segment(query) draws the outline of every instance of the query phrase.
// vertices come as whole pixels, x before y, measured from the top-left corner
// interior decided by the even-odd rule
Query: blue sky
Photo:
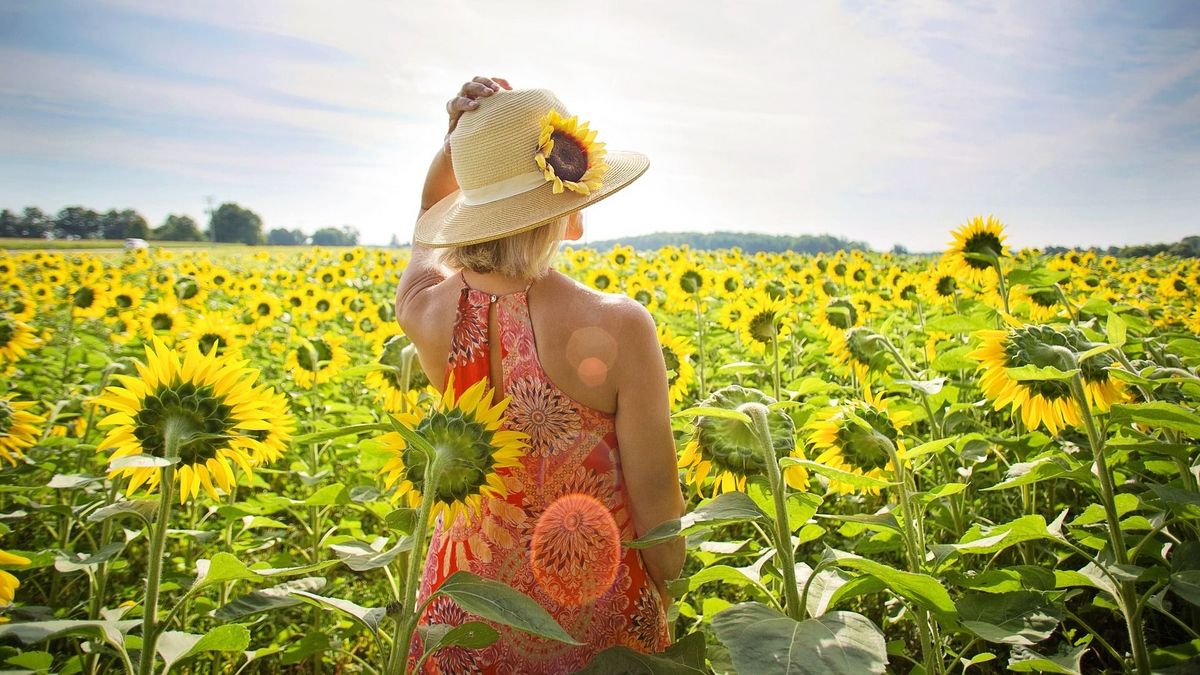
[[[954,227],[973,215],[991,213],[1007,224],[1012,245],[1103,245],[1174,240],[1200,230],[1200,3],[968,2],[645,3],[622,0],[574,6],[533,2],[204,2],[9,0],[0,5],[0,208],[135,207],[157,225],[169,212],[203,216],[206,197],[240,203],[262,214],[267,227],[357,226],[368,244],[409,239],[425,171],[445,132],[444,102],[473,74],[505,76],[516,86],[550,88],[612,148],[640,149],[651,157],[651,170],[627,191],[588,210],[587,238],[596,240],[661,230],[749,230],[777,233],[828,233],[866,241],[878,248],[940,249]]]

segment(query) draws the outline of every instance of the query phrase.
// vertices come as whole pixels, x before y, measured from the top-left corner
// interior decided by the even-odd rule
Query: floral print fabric
[[[547,377],[538,360],[525,291],[496,296],[468,287],[464,278],[453,330],[447,371],[458,394],[490,373],[488,309],[494,303],[502,356],[503,394],[513,397],[505,413],[505,428],[523,431],[531,437],[521,467],[500,471],[509,493],[505,499],[484,497],[481,514],[468,521],[461,516],[451,525],[437,519],[421,578],[417,603],[424,602],[454,571],[463,570],[508,584],[541,604],[583,646],[575,647],[496,624],[501,639],[482,650],[451,648],[433,653],[423,669],[427,673],[568,673],[582,668],[597,652],[617,644],[644,652],[662,652],[670,643],[664,605],[647,573],[639,551],[621,546],[612,582],[583,594],[560,583],[580,570],[547,570],[546,564],[578,558],[577,552],[547,552],[535,570],[530,557],[534,530],[542,513],[561,496],[579,493],[593,498],[609,510],[623,542],[636,538],[620,467],[614,416],[573,401]],[[430,604],[417,623],[458,625],[478,618],[448,599],[439,597]],[[422,651],[418,633],[415,638],[410,669]],[[571,537],[545,537],[543,547]]]

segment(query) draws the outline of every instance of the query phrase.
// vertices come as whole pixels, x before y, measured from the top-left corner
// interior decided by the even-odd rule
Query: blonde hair
[[[440,260],[455,270],[468,269],[477,273],[494,273],[531,280],[540,278],[548,271],[551,259],[557,251],[559,242],[565,237],[569,215],[565,215],[527,231],[481,243],[447,248]]]

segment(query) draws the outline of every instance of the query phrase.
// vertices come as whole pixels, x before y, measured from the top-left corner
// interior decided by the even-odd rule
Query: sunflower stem
[[[161,628],[157,620],[158,603],[165,546],[174,495],[174,464],[163,467],[159,485],[160,500],[155,522],[151,527],[149,555],[143,609],[142,644],[139,662],[139,675],[152,675],[155,667],[156,644]],[[177,459],[181,440],[192,431],[189,420],[170,415],[163,420],[164,454],[167,459]]]
[[[1120,566],[1129,565],[1128,553],[1120,525],[1119,514],[1115,502],[1115,491],[1103,451],[1103,440],[1099,433],[1084,391],[1083,382],[1078,372],[1070,379],[1071,389],[1085,423],[1086,430],[1093,456],[1111,542],[1116,562]],[[1139,675],[1150,675],[1151,665],[1142,627],[1137,620],[1137,596],[1134,581],[1122,580],[1119,585],[1119,605],[1124,616],[1136,668]]]
[[[778,336],[772,335],[772,348],[774,359],[773,373],[774,393],[775,400],[782,400],[781,393],[780,370],[780,360],[779,353]]]
[[[707,396],[705,374],[704,321],[701,309],[701,303],[698,294],[694,295],[695,305],[695,313],[697,322],[698,334],[698,352],[699,358],[698,362],[699,388],[699,398],[703,399]]]
[[[391,651],[386,672],[390,675],[402,675],[406,669],[414,631],[420,616],[414,609],[419,573],[424,561],[425,540],[428,528],[429,515],[432,509],[436,494],[434,489],[436,472],[440,467],[440,457],[436,452],[426,458],[424,477],[424,487],[421,503],[414,526],[413,547],[410,551],[403,590],[403,598],[398,616],[394,620],[394,631]]]
[[[787,485],[783,480],[775,453],[768,422],[768,409],[762,404],[752,403],[742,406],[742,411],[751,417],[752,427],[764,457],[775,507],[776,541],[776,548],[782,560],[782,573],[785,587],[786,607],[787,615],[797,621],[801,621],[805,618],[795,574],[794,554],[791,536],[791,529],[786,509]]]

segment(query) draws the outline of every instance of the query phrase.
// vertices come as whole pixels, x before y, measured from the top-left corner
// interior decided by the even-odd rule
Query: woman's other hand
[[[459,93],[447,102],[446,109],[449,116],[449,126],[444,141],[443,151],[446,155],[450,155],[450,146],[449,139],[463,113],[478,108],[478,99],[494,94],[502,88],[509,90],[513,89],[505,79],[497,77],[491,78],[476,76],[471,81],[464,83]]]

